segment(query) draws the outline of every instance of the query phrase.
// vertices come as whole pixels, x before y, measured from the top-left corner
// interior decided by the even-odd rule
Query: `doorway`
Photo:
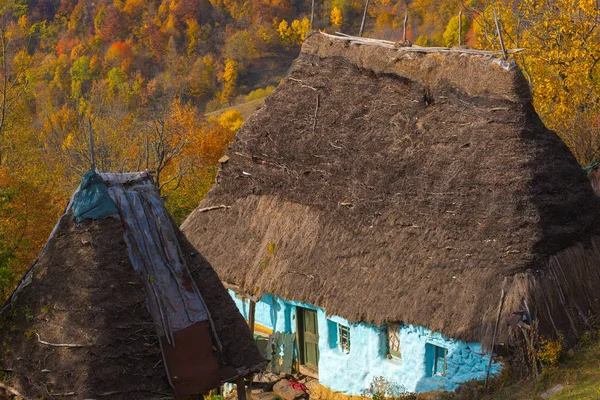
[[[298,343],[299,347],[298,351],[300,367],[305,367],[315,373],[318,371],[319,351],[319,341],[318,326],[317,311],[301,307],[297,307],[298,329]]]

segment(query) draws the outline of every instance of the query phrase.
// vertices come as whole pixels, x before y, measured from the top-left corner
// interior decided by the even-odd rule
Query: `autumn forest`
[[[0,296],[5,298],[28,265],[34,260],[83,175],[90,167],[88,136],[93,131],[96,144],[96,165],[102,171],[126,171],[151,170],[172,215],[179,223],[200,201],[215,179],[218,162],[244,121],[236,105],[265,98],[276,86],[297,54],[311,26],[311,0],[1,0],[0,5]],[[596,0],[499,0],[445,0],[328,0],[316,1],[312,29],[357,34],[367,4],[365,36],[401,41],[407,16],[406,38],[418,46],[459,46],[498,50],[500,46],[493,15],[495,10],[507,47],[526,49],[515,57],[532,89],[536,108],[546,124],[565,140],[584,169],[598,161],[600,39],[598,33],[600,14]]]

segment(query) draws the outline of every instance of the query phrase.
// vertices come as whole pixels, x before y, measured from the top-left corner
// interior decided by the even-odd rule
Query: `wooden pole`
[[[359,32],[359,37],[362,37],[363,32],[366,18],[369,2],[369,0],[366,0],[365,6],[364,10],[361,24]]]
[[[403,27],[403,36],[402,38],[403,42],[406,42],[406,28],[408,17],[408,9],[405,13]]]
[[[255,316],[256,301],[250,300],[249,309],[249,315],[248,322],[251,333],[252,334],[254,334]]]
[[[310,29],[312,29],[314,16],[314,0],[312,0],[311,7],[311,12],[310,25]]]
[[[93,131],[92,127],[91,120],[92,119],[88,118],[89,142],[90,151],[91,165],[91,170],[96,170],[95,161],[94,144]]]
[[[145,139],[145,170],[148,170],[149,166],[149,136],[148,132],[146,132]]]
[[[495,343],[499,322],[501,315],[502,310],[505,297],[505,293],[504,288],[502,288],[501,297],[498,309],[497,318],[496,318],[494,330],[490,352],[490,358],[487,366],[486,373],[484,388],[487,387],[488,380],[492,362]]]
[[[462,11],[459,11],[458,30],[458,46],[461,47],[462,31]]]
[[[497,15],[495,7],[493,10],[493,14],[498,35],[501,47],[503,54],[503,59],[507,60],[507,52],[504,44],[503,37],[501,32]]]
[[[246,394],[245,381],[243,376],[236,378],[236,383],[238,400],[247,400]]]

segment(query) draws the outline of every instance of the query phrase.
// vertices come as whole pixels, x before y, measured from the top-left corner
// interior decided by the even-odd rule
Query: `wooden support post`
[[[403,35],[402,39],[403,43],[406,42],[406,30],[408,18],[408,9],[405,13],[404,21],[403,26]]]
[[[361,24],[359,32],[359,37],[362,37],[363,32],[366,18],[369,2],[369,0],[366,0],[366,2],[364,10]]]
[[[311,30],[313,26],[314,12],[314,0],[312,0],[311,7],[311,13],[310,24],[310,28]]]
[[[247,400],[246,393],[245,381],[243,375],[242,377],[238,377],[236,380],[237,394],[238,400]]]
[[[503,39],[502,33],[501,32],[499,23],[495,7],[493,10],[493,14],[498,35],[501,47],[503,54],[503,59],[507,60],[507,53]]]
[[[462,11],[459,11],[458,28],[458,46],[461,47],[462,33]]]
[[[494,331],[492,339],[492,343],[490,351],[490,358],[487,366],[485,379],[484,388],[486,388],[488,383],[489,375],[493,358],[493,354],[494,350],[496,337],[500,318],[502,310],[505,297],[505,293],[504,288],[502,288],[501,297],[498,309],[497,317],[495,323]]]
[[[248,322],[251,333],[251,334],[255,335],[254,334],[255,316],[256,302],[252,300],[250,300],[249,309],[249,315]]]

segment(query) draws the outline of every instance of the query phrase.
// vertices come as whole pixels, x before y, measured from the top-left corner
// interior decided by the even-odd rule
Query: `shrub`
[[[546,365],[554,366],[558,364],[563,348],[561,338],[556,340],[542,339],[540,341],[540,347],[537,354],[539,361]]]
[[[263,98],[269,95],[276,88],[273,86],[268,86],[264,89],[260,88],[255,90],[251,92],[246,96],[245,101],[248,102],[262,98]]]
[[[367,389],[361,394],[364,396],[376,400],[386,400],[390,399],[405,400],[416,400],[417,398],[415,394],[407,391],[404,386],[401,385],[396,382],[389,381],[383,377],[379,376],[373,378],[368,389]]]

